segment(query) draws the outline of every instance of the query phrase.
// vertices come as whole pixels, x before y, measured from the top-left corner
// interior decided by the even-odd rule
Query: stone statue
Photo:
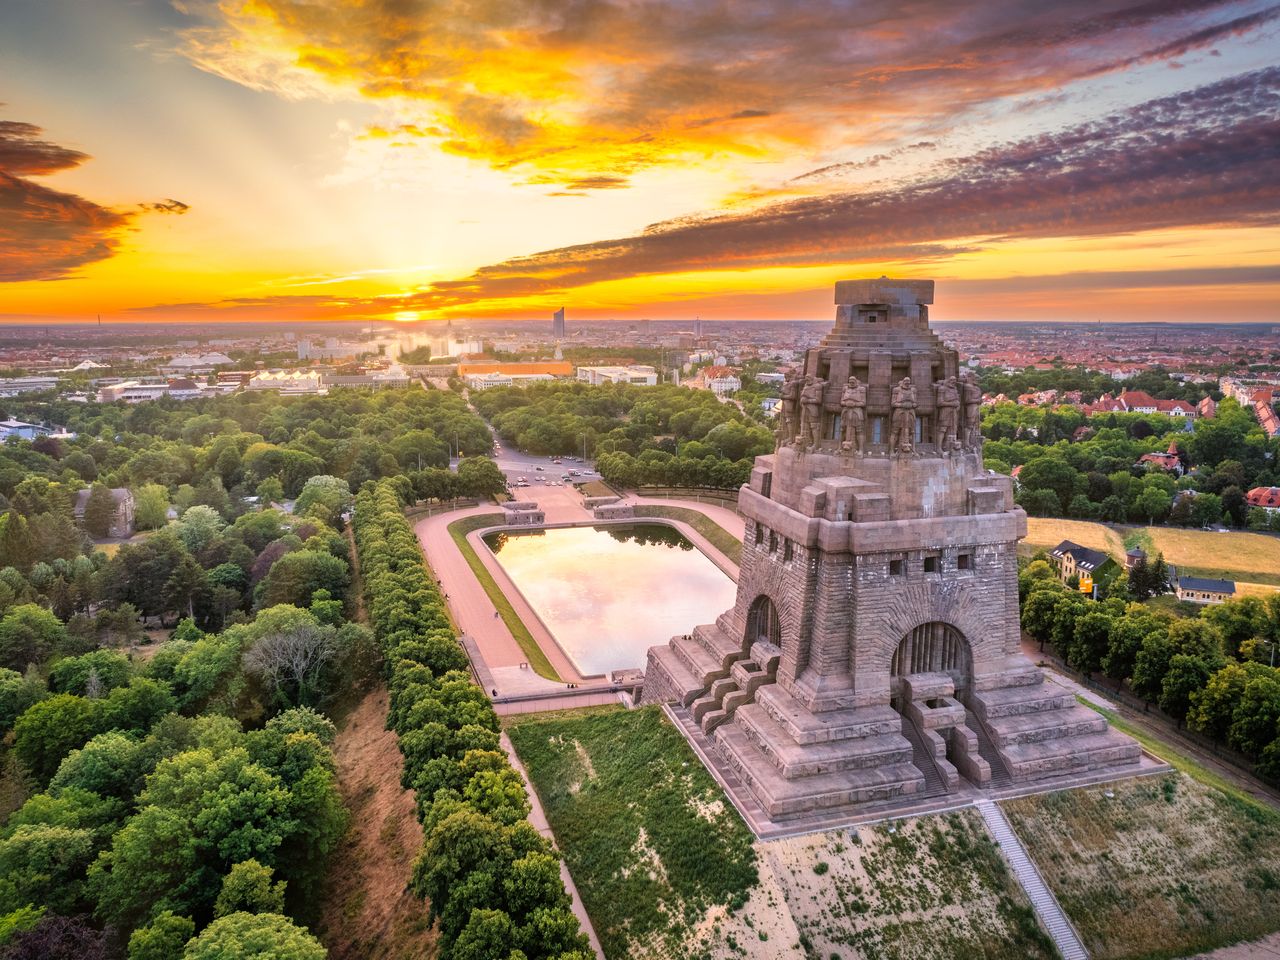
[[[846,451],[852,450],[860,454],[864,451],[865,417],[865,410],[867,399],[867,387],[855,376],[850,376],[842,393],[840,402],[841,406],[842,430],[843,438],[842,449]]]
[[[962,403],[965,446],[972,450],[980,450],[982,442],[980,427],[982,392],[976,376],[972,371],[966,371],[960,377],[960,388]]]
[[[800,399],[802,413],[800,435],[797,439],[797,443],[804,443],[811,449],[817,447],[822,438],[823,426],[823,402],[827,382],[812,375],[806,378]]]
[[[786,374],[781,390],[778,437],[779,446],[789,445],[795,442],[799,429],[799,399],[803,384],[795,369]]]
[[[909,377],[905,377],[893,387],[891,399],[892,411],[892,428],[890,440],[890,454],[902,455],[911,454],[914,450],[917,398],[915,387]]]
[[[934,383],[936,414],[936,444],[939,452],[951,452],[959,447],[958,434],[960,402],[960,395],[955,377],[950,377]]]

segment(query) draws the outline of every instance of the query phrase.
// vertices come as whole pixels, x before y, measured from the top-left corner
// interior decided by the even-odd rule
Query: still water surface
[[[582,674],[605,674],[616,669],[645,667],[647,649],[711,621],[734,603],[736,584],[678,531],[665,525],[641,523],[623,526],[566,528],[512,533],[494,532],[484,538],[506,571]]]

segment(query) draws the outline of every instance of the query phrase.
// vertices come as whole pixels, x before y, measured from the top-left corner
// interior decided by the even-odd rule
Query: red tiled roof
[[[1270,486],[1272,487],[1257,487],[1250,490],[1246,496],[1247,501],[1251,506],[1260,507],[1280,508],[1280,487]]]

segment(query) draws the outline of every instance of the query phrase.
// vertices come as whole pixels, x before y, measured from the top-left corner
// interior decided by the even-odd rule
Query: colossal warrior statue
[[[894,386],[892,396],[892,433],[890,445],[890,453],[898,455],[913,453],[916,422],[917,396],[910,377],[905,377]]]
[[[865,428],[865,410],[867,395],[867,389],[856,376],[850,376],[841,395],[842,442],[841,447],[844,451],[853,451],[859,454],[863,452]]]
[[[964,445],[971,450],[980,449],[982,440],[980,429],[982,391],[975,374],[971,371],[967,371],[960,376],[960,390],[962,402],[964,429]]]
[[[778,439],[778,446],[788,445],[795,442],[799,429],[799,399],[803,384],[798,371],[793,370],[786,375],[781,391]]]
[[[955,377],[949,377],[934,384],[936,415],[936,444],[940,452],[950,452],[958,448],[958,424],[960,404],[960,396]]]
[[[802,423],[798,442],[802,442],[812,449],[816,449],[822,439],[824,412],[824,398],[827,381],[813,376],[808,376],[801,395]]]
[[[757,459],[737,501],[745,526],[735,604],[716,619],[650,649],[640,701],[668,704],[677,725],[715,770],[753,829],[762,837],[797,829],[824,829],[865,813],[953,802],[957,794],[985,796],[1129,775],[1140,763],[1140,747],[1043,675],[1020,651],[1017,544],[1026,533],[1026,513],[1014,503],[1010,478],[985,469],[972,384],[960,376],[960,357],[928,328],[932,281],[880,279],[837,283],[835,326],[804,359],[805,387],[790,387],[803,415],[798,440]],[[841,444],[826,439],[823,417],[838,409],[844,431]],[[827,383],[843,385],[840,397],[823,397]],[[961,407],[966,442],[955,450]],[[926,428],[915,441],[917,414]]]

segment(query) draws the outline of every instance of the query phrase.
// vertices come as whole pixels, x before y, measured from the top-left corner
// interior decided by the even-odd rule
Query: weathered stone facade
[[[837,320],[829,336],[806,356],[803,378],[786,385],[776,453],[759,458],[738,502],[747,523],[736,604],[712,623],[650,650],[642,699],[686,707],[719,755],[773,820],[953,791],[964,781],[981,788],[1138,763],[1140,748],[1056,687],[1043,685],[1043,673],[1020,654],[1016,546],[1027,530],[1025,513],[1013,503],[1010,479],[983,469],[974,380],[960,373],[959,357],[927,328],[933,282],[878,280],[836,284]]]

